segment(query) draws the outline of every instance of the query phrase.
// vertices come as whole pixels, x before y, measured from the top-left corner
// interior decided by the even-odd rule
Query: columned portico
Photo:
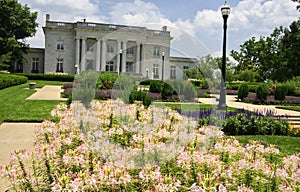
[[[47,16],[46,24],[43,28],[45,36],[45,42],[46,46],[44,52],[44,59],[42,59],[45,73],[54,72],[58,65],[62,67],[64,73],[75,74],[79,74],[87,70],[93,70],[99,72],[105,71],[123,73],[127,75],[133,76],[148,75],[149,77],[155,63],[156,71],[159,67],[159,52],[164,47],[170,47],[170,41],[172,38],[169,31],[164,26],[161,30],[147,29],[146,27],[130,26],[127,27],[123,25],[109,24],[90,22],[85,20],[72,23],[60,21],[52,21]],[[33,66],[29,59],[27,68]],[[165,69],[169,70],[168,65]]]

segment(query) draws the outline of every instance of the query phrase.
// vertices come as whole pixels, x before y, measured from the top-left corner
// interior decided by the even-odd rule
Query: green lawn
[[[235,136],[239,141],[240,143],[247,144],[249,140],[256,140],[261,142],[266,145],[268,144],[272,144],[278,146],[279,149],[283,156],[290,155],[297,153],[300,153],[300,137],[280,136],[269,136],[257,135],[253,135],[251,136]]]
[[[300,106],[277,106],[276,108],[289,110],[298,111],[300,112]]]
[[[215,105],[208,104],[192,103],[180,103],[162,102],[153,102],[152,104],[158,107],[164,107],[166,106],[171,108],[172,109],[180,109],[184,111],[195,111],[204,110],[208,110],[212,108],[215,108],[216,110],[217,106]],[[228,106],[228,110],[236,110],[235,108],[229,107]]]
[[[0,90],[0,100],[1,98],[0,107],[0,122],[6,121],[21,122],[40,122],[46,119],[52,119],[50,115],[51,110],[62,101],[58,101],[30,100],[24,100],[29,96],[35,92],[34,90],[24,89],[28,87],[28,83],[32,81],[25,84],[4,89]],[[63,85],[65,82],[41,81],[33,81],[37,83],[37,87],[42,87],[45,85]]]
[[[27,83],[22,85],[12,87],[0,90],[0,100],[1,98],[0,107],[0,122],[6,121],[33,122],[40,122],[46,119],[52,119],[50,115],[51,110],[62,101],[54,101],[32,100],[24,100],[29,96],[35,92],[34,90],[24,89],[28,87],[29,82],[36,82],[38,87],[42,87],[45,85],[62,85],[67,82],[41,81],[30,81]],[[300,137],[276,136],[238,136],[236,137],[241,143],[246,144],[250,140],[258,140],[265,144],[274,144],[278,146],[284,156],[296,153],[300,153]],[[183,109],[185,111],[190,111],[210,109],[212,107],[216,107],[216,106],[194,103],[196,104],[184,103],[183,104],[177,103],[154,103],[153,104],[160,107],[167,106],[171,107],[172,109],[179,108]]]

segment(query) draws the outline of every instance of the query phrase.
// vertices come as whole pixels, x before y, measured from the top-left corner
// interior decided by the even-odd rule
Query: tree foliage
[[[22,52],[26,52],[28,46],[26,43],[25,38],[33,36],[36,32],[36,28],[39,24],[36,22],[37,16],[37,12],[30,12],[28,5],[22,5],[16,0],[2,0],[0,3],[0,68],[5,69],[12,69],[12,64],[18,62],[25,62],[22,56]]]
[[[300,0],[293,0],[291,1],[298,2],[297,8],[300,12]]]
[[[199,70],[200,69],[195,68],[192,68],[184,70],[185,75],[189,78],[192,79],[203,79],[203,75],[202,74]]]
[[[275,29],[271,35],[266,37],[261,37],[257,40],[254,36],[242,44],[239,51],[232,50],[231,55],[238,63],[236,68],[236,72],[238,73],[245,70],[251,70],[257,72],[263,80],[271,79],[275,81],[285,81],[292,78],[292,77],[300,75],[300,57],[299,53],[300,47],[300,19],[292,23],[289,28],[285,28],[281,27]]]

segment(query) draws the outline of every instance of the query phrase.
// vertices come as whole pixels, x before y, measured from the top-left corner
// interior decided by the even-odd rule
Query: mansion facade
[[[16,72],[27,73],[56,73],[79,74],[82,72],[90,70],[101,72],[106,71],[127,74],[133,76],[154,79],[159,79],[164,80],[168,79],[183,78],[183,70],[195,67],[196,59],[170,56],[170,47],[172,38],[166,26],[159,30],[152,30],[145,27],[130,26],[87,22],[85,20],[75,23],[51,21],[49,13],[46,16],[46,23],[43,29],[45,37],[45,49],[35,48],[30,48],[29,52],[25,54],[26,62],[23,64],[16,64],[15,68]]]

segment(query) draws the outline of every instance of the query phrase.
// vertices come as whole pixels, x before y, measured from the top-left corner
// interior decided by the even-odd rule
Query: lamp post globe
[[[222,74],[220,91],[220,95],[218,107],[219,110],[227,110],[226,97],[226,46],[227,20],[229,16],[230,12],[230,7],[225,3],[225,5],[221,7],[221,11],[223,19],[224,24],[223,27],[224,34],[223,35],[223,46],[222,65],[221,70]]]

